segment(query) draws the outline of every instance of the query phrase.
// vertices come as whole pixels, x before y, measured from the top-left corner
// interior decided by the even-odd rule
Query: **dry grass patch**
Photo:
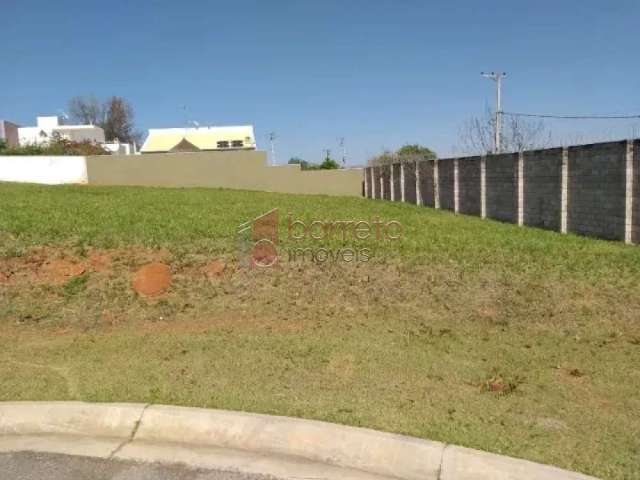
[[[251,411],[313,418],[409,434],[558,465],[607,478],[635,478],[640,470],[640,398],[640,325],[639,321],[640,254],[638,249],[461,217],[405,205],[347,199],[199,190],[57,188],[0,186],[0,200],[9,206],[0,216],[0,310],[0,400],[65,400],[153,402]],[[295,211],[297,216],[346,218],[369,217],[397,218],[406,225],[407,240],[396,247],[382,244],[374,262],[353,264],[282,263],[275,269],[248,270],[239,267],[234,254],[234,227],[274,206]],[[151,262],[162,262],[171,269],[171,286],[157,297],[145,298],[131,288],[136,271]]]

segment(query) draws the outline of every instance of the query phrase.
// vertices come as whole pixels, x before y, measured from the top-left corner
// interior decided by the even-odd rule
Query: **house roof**
[[[181,143],[185,141],[200,150],[218,150],[218,141],[225,141],[242,140],[244,144],[245,148],[255,148],[255,138],[252,124],[244,126],[207,127],[197,128],[184,128],[150,129],[149,134],[141,149],[142,153],[159,152],[169,152]]]
[[[178,143],[178,144],[171,148],[170,152],[172,153],[185,152],[196,152],[200,150],[200,149],[184,138]]]

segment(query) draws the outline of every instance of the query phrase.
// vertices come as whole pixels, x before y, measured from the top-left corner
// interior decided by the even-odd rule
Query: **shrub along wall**
[[[640,139],[558,148],[492,155],[424,161],[386,167],[388,178],[384,176],[385,168],[368,167],[365,172],[372,184],[366,191],[369,198],[391,199],[393,185],[394,200],[432,207],[514,223],[585,235],[640,244]]]

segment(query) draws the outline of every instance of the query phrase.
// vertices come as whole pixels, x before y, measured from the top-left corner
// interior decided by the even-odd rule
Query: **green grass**
[[[636,247],[525,228],[408,205],[360,199],[289,195],[224,190],[64,187],[0,184],[0,272],[13,272],[8,283],[0,283],[0,400],[67,399],[166,403],[300,416],[403,433],[557,465],[609,479],[640,478],[640,294],[640,250]],[[286,213],[308,220],[399,220],[406,230],[402,242],[366,243],[376,249],[374,261],[354,264],[286,263],[268,270],[237,269],[209,282],[199,268],[216,257],[235,264],[237,225],[277,207],[281,215],[281,233],[286,234]],[[35,273],[43,255],[87,261],[97,249],[112,256],[108,271],[88,271],[62,284],[43,282]],[[144,301],[130,290],[132,272],[147,260],[160,257],[172,266],[175,281],[165,298]]]

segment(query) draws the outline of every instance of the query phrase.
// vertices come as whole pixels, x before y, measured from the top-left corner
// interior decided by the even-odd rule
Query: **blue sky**
[[[350,164],[358,164],[385,148],[396,148],[405,143],[423,143],[446,157],[456,145],[461,124],[493,102],[494,84],[480,77],[480,70],[504,70],[509,74],[503,86],[505,111],[566,114],[593,113],[640,113],[640,64],[637,60],[640,43],[640,1],[449,1],[387,0],[119,1],[101,2],[0,0],[0,117],[26,125],[34,124],[35,116],[65,109],[69,97],[85,94],[125,96],[134,105],[138,128],[183,126],[187,119],[214,125],[254,123],[259,146],[267,148],[266,132],[277,131],[279,161],[295,156],[314,161],[321,158],[324,147],[338,154],[337,137],[345,136]],[[629,136],[633,127],[640,129],[639,121],[551,121],[555,138],[563,140],[581,137],[590,140]]]

